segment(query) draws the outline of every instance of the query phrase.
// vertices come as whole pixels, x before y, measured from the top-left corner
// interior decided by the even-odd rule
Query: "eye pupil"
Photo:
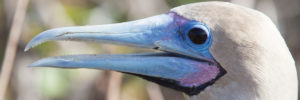
[[[206,39],[207,39],[207,35],[205,31],[202,29],[198,28],[194,28],[190,30],[188,34],[188,36],[193,43],[197,44],[201,44],[205,43]]]

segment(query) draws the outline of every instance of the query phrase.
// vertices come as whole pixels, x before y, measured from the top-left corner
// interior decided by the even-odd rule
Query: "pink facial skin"
[[[220,70],[217,65],[216,63],[212,64],[205,62],[200,62],[196,63],[193,63],[194,67],[196,67],[196,71],[192,73],[190,73],[186,75],[181,79],[179,81],[181,85],[189,87],[194,87],[199,86],[208,82],[216,78],[220,72]]]

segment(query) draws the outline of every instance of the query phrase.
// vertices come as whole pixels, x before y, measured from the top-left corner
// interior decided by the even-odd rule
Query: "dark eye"
[[[193,28],[188,32],[188,36],[191,41],[196,44],[201,44],[205,43],[205,42],[207,39],[207,35],[206,31],[200,28]]]

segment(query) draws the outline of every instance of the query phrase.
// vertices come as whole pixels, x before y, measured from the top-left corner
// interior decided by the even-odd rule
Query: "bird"
[[[178,6],[163,14],[133,21],[112,24],[102,25],[73,26],[50,29],[43,32],[34,37],[25,47],[25,51],[45,42],[59,40],[98,42],[111,44],[153,49],[161,52],[140,53],[132,54],[89,54],[73,55],[50,57],[41,59],[31,64],[31,67],[81,68],[112,70],[134,75],[138,76],[161,85],[184,93],[188,96],[190,100],[297,100],[298,85],[296,67],[292,56],[285,42],[278,29],[266,15],[256,10],[227,2],[214,1],[194,3]]]

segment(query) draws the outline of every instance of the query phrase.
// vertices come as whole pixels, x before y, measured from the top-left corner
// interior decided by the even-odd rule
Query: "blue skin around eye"
[[[168,14],[173,17],[174,20],[173,21],[165,31],[167,31],[164,33],[168,33],[171,34],[172,38],[179,44],[180,44],[182,48],[185,48],[188,52],[192,52],[196,54],[199,54],[199,56],[204,56],[209,59],[214,60],[214,59],[210,53],[209,49],[212,43],[212,37],[211,32],[207,25],[203,23],[193,20],[189,20],[185,18],[180,16],[173,12],[169,12]],[[195,27],[200,28],[206,31],[208,36],[208,37],[205,43],[203,44],[195,44],[189,39],[187,35],[190,29],[195,28]]]

